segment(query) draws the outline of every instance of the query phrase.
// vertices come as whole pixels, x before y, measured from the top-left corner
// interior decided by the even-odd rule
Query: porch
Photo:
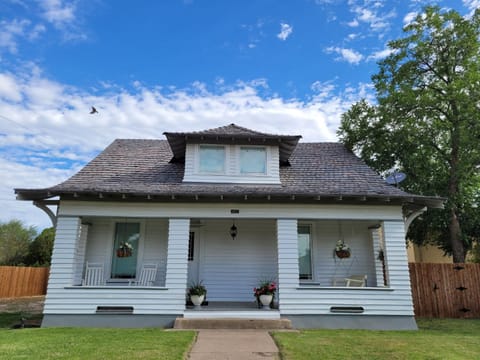
[[[278,254],[276,220],[244,219],[191,219],[188,233],[187,270],[187,286],[201,282],[207,288],[209,301],[223,304],[239,302],[248,303],[254,301],[253,290],[261,281],[268,280],[278,282]],[[74,286],[99,287],[128,287],[132,290],[143,288],[166,288],[168,254],[168,219],[98,218],[83,219],[82,232],[85,244],[83,261],[76,268]],[[386,287],[385,268],[385,260],[379,257],[384,247],[378,228],[378,222],[368,221],[300,220],[297,227],[298,267],[298,285],[310,288],[349,288],[356,287],[369,288]],[[102,268],[101,282],[93,284],[86,282],[86,264],[96,264]],[[335,245],[340,238],[349,249],[349,258],[340,258],[335,255]],[[140,282],[145,265],[155,267],[155,273],[148,282]],[[127,256],[118,256],[119,248],[125,244],[133,247]],[[233,239],[230,230],[233,225],[238,231]]]
[[[171,324],[177,316],[219,316],[236,315],[240,317],[300,317],[341,316],[353,308],[352,317],[391,316],[412,318],[413,312],[406,259],[403,224],[399,213],[393,208],[373,209],[368,213],[358,211],[357,207],[316,208],[294,207],[287,214],[298,214],[299,219],[285,219],[284,209],[264,209],[262,204],[243,209],[244,217],[215,216],[215,212],[225,212],[215,205],[208,205],[210,217],[197,216],[206,212],[203,208],[187,210],[194,215],[189,218],[145,217],[60,216],[54,253],[57,265],[51,274],[45,310],[46,315],[60,323],[65,316],[73,317],[77,315],[95,322],[98,307],[131,307],[131,316],[144,319],[146,315],[165,319],[164,324]],[[266,279],[278,282],[274,311],[262,311],[254,308],[253,288]],[[201,280],[207,289],[207,300],[210,305],[198,310],[189,309],[186,304],[188,284]],[[86,262],[102,263],[104,270],[104,284],[91,286],[83,283]],[[157,270],[152,284],[145,286],[136,284],[143,265],[157,263]],[[136,243],[131,256],[116,258],[118,244],[129,239]],[[350,247],[351,257],[341,259],[334,254],[335,246],[340,238]],[[136,259],[130,274],[119,274],[117,263],[129,259]],[[367,280],[361,285],[347,287],[346,280],[357,274],[364,275]],[[122,224],[137,224],[133,235],[120,236]],[[233,239],[229,233],[234,221],[238,235]],[[268,218],[256,218],[254,214],[268,214]],[[378,257],[381,249],[384,254],[383,258]],[[350,219],[342,219],[347,213]]]

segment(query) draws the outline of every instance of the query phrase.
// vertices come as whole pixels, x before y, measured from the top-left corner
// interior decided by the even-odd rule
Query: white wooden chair
[[[347,278],[345,278],[345,286],[348,287],[366,287],[367,281],[367,275],[351,275]]]
[[[104,264],[102,263],[91,263],[87,262],[86,264],[85,271],[85,275],[83,280],[82,283],[83,286],[100,286],[105,284],[104,273]]]
[[[158,268],[158,264],[143,264],[141,269],[140,274],[136,280],[129,281],[129,285],[144,286],[152,286],[156,278]]]

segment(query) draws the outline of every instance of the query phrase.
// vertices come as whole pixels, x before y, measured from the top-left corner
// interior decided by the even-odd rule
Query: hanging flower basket
[[[336,250],[335,253],[338,258],[349,258],[351,255],[350,251],[348,250]]]
[[[133,252],[133,248],[132,245],[127,242],[123,242],[120,246],[116,251],[117,258],[118,257],[128,257],[132,256]]]
[[[335,255],[339,258],[343,259],[344,258],[349,258],[351,255],[351,251],[348,245],[346,244],[345,244],[343,240],[338,240],[336,244],[335,251]]]

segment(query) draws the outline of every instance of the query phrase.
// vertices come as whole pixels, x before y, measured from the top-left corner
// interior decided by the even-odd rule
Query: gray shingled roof
[[[189,200],[200,197],[218,201],[221,195],[227,198],[236,196],[249,199],[260,198],[266,201],[267,197],[288,200],[314,199],[355,198],[365,201],[372,199],[380,199],[399,202],[426,202],[433,199],[409,194],[387,183],[361,160],[339,143],[299,143],[290,157],[290,166],[281,166],[280,171],[281,185],[212,184],[204,183],[182,183],[184,168],[184,163],[171,163],[172,153],[168,142],[164,140],[136,140],[123,139],[116,140],[79,172],[61,184],[45,189],[15,189],[21,199],[39,199],[54,196],[81,196],[102,194],[106,196],[144,196],[160,198],[165,197]]]
[[[299,135],[280,135],[263,133],[242,127],[235,124],[231,124],[226,126],[201,131],[193,132],[164,132],[172,150],[175,161],[183,161],[185,155],[186,143],[207,143],[211,144],[218,143],[222,144],[263,145],[274,145],[279,146],[280,161],[286,165],[292,152],[295,148],[301,136]]]

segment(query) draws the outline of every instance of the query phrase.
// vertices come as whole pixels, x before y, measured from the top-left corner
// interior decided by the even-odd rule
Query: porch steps
[[[175,321],[174,325],[174,329],[233,329],[237,330],[250,329],[292,329],[291,321],[287,319],[250,319],[228,318],[182,318],[178,317]]]

